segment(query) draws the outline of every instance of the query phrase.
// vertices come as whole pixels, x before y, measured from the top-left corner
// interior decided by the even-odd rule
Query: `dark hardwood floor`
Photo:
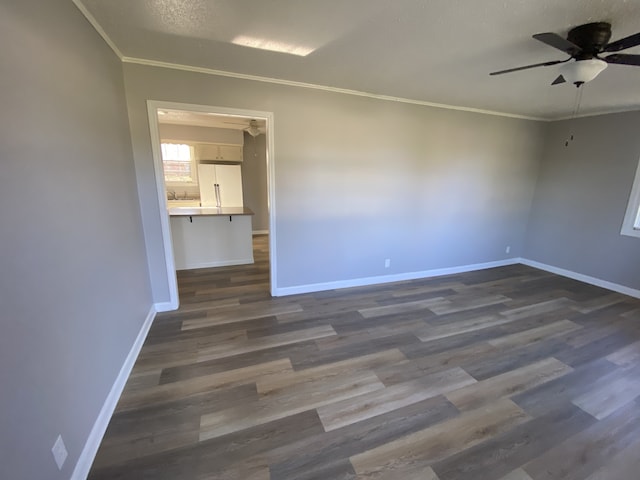
[[[508,480],[633,480],[640,476],[640,300],[520,265],[435,278],[277,298],[269,296],[267,236],[255,237],[255,265],[179,272],[181,310],[157,316],[115,412],[90,473],[91,479],[168,479],[283,480],[287,479]]]

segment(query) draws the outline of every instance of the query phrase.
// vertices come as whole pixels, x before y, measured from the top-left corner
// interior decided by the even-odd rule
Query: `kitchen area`
[[[265,232],[264,218],[267,218],[266,177],[265,121],[261,120],[206,113],[158,109],[158,121],[168,210],[176,271],[253,263],[253,234]],[[263,182],[266,188],[255,188]],[[255,219],[256,210],[261,218]],[[247,199],[254,208],[247,206]]]

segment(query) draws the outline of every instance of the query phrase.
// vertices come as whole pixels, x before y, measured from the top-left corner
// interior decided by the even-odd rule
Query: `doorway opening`
[[[157,197],[159,206],[169,294],[169,310],[178,309],[179,301],[176,267],[184,269],[184,265],[177,265],[171,229],[171,222],[168,208],[177,206],[200,207],[201,201],[213,201],[205,194],[207,198],[201,199],[198,181],[198,171],[203,171],[202,165],[215,165],[220,169],[226,168],[225,175],[232,170],[240,170],[239,164],[249,173],[242,178],[244,196],[254,214],[249,228],[252,234],[269,234],[270,294],[275,297],[276,288],[276,247],[274,174],[273,137],[273,113],[269,112],[212,106],[149,100],[147,104],[153,155]],[[163,150],[172,150],[175,161],[169,164],[169,175],[165,177],[165,163],[163,159]],[[215,196],[217,204],[211,206],[221,207],[220,196]],[[230,222],[234,217],[228,216]],[[191,155],[187,155],[190,148]]]

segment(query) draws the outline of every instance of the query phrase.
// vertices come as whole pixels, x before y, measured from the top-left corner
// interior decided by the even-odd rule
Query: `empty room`
[[[627,1],[296,0],[20,0],[0,0],[1,169],[0,298],[3,332],[0,338],[0,479],[357,480],[625,480],[637,478],[640,465],[640,13],[640,3]]]

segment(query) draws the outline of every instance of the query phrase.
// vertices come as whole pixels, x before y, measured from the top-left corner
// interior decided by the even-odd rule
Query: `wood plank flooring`
[[[89,477],[93,479],[270,480],[336,479],[459,480],[632,480],[640,470],[640,300],[520,265],[434,278],[276,298],[269,297],[268,237],[254,237],[255,265],[178,272],[181,310],[157,315],[103,440]]]

